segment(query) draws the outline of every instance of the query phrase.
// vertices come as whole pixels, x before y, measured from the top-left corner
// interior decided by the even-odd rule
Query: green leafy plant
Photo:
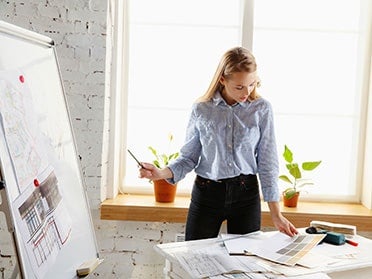
[[[171,154],[160,153],[154,148],[152,146],[148,146],[148,147],[151,152],[155,157],[154,161],[153,159],[153,164],[159,169],[167,166],[171,161],[175,159],[179,156],[179,152],[169,153]],[[169,143],[168,149],[170,149],[170,146],[173,140],[173,136],[171,133],[168,137]]]
[[[302,171],[311,171],[318,167],[321,161],[314,161],[302,162],[301,166],[297,163],[293,162],[293,154],[291,150],[285,144],[284,149],[283,157],[286,163],[286,167],[291,177],[291,178],[286,175],[280,175],[278,178],[292,185],[290,187],[285,189],[283,193],[284,193],[285,198],[290,199],[305,186],[314,184],[311,179],[306,179],[302,177]]]

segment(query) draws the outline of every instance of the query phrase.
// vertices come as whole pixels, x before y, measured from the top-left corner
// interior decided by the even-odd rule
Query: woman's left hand
[[[277,217],[273,217],[272,220],[276,228],[281,232],[286,234],[291,237],[292,237],[297,234],[298,234],[298,232],[294,225],[287,219],[281,214],[280,213]]]
[[[282,215],[280,211],[280,207],[278,202],[268,202],[269,210],[270,208],[271,217],[275,227],[281,232],[286,234],[291,237],[292,237],[297,234],[298,234],[298,232],[294,225],[286,218]]]

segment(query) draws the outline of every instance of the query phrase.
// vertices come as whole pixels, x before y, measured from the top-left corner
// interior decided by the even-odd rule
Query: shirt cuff
[[[278,190],[273,191],[272,189],[262,189],[264,201],[267,202],[278,202],[280,201],[280,197],[279,192]]]

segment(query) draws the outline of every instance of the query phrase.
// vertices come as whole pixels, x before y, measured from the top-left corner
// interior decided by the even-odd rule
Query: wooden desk
[[[359,242],[358,250],[354,257],[345,256],[342,260],[328,265],[315,268],[313,270],[307,269],[307,271],[325,273],[333,279],[347,279],[351,278],[366,279],[370,279],[372,272],[372,253],[370,252],[372,249],[372,240],[358,236],[353,239]],[[165,278],[178,279],[192,279],[191,275],[184,270],[175,255],[186,251],[191,254],[193,250],[208,247],[208,251],[216,251],[216,249],[224,250],[226,254],[228,252],[222,247],[220,239],[215,239],[210,239],[194,241],[180,242],[161,244],[155,246],[155,250],[165,258],[166,262],[164,273]],[[348,247],[336,246],[347,251]],[[324,245],[331,245],[329,244],[321,244]]]

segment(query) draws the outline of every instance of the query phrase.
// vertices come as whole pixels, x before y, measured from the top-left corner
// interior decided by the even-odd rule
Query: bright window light
[[[281,155],[286,143],[294,152],[296,161],[313,160],[322,160],[322,164],[312,174],[316,184],[301,198],[358,201],[360,190],[357,186],[361,168],[360,147],[360,123],[363,117],[361,107],[363,102],[361,90],[361,43],[364,39],[360,1],[350,0],[264,0],[254,1],[253,31],[244,25],[244,8],[251,0],[176,0],[136,0],[129,2],[129,45],[128,103],[124,108],[128,116],[125,126],[127,146],[142,161],[151,162],[153,158],[147,146],[152,146],[164,153],[179,150],[184,141],[186,127],[193,102],[206,91],[221,56],[227,49],[242,44],[243,33],[253,33],[252,45],[258,64],[258,73],[262,82],[260,94],[272,103],[275,113],[276,134],[281,166],[281,173],[285,171]],[[123,182],[125,192],[152,192],[152,185],[143,179],[139,179],[135,161],[128,157]],[[179,185],[178,193],[190,192],[193,183],[194,173],[190,173]],[[168,147],[168,134],[174,135],[174,142]]]

